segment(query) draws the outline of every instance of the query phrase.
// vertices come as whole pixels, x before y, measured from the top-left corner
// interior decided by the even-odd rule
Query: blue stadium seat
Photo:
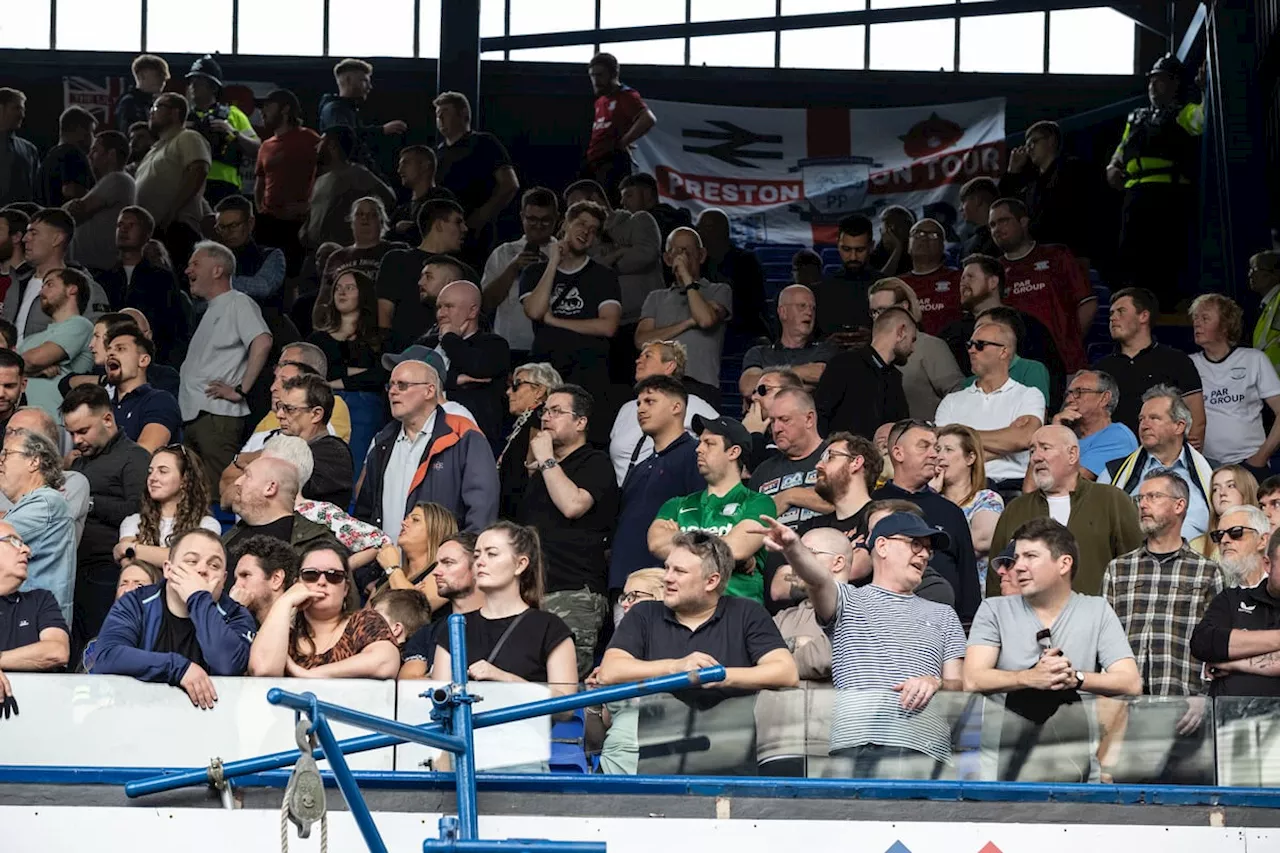
[[[827,247],[822,250],[821,255],[824,267],[835,266],[841,265],[841,260],[838,249],[834,247]]]
[[[221,508],[221,506],[215,503],[210,506],[210,515],[216,519],[220,524],[224,535],[228,531],[235,525],[235,516],[233,512]]]
[[[762,264],[785,263],[789,267],[792,259],[796,252],[807,247],[801,244],[773,244],[753,247],[752,251]]]
[[[823,272],[824,276],[837,276],[841,274],[843,270],[842,264],[837,263],[832,265],[833,264],[824,265]]]
[[[585,752],[585,721],[584,712],[580,709],[575,711],[571,720],[563,721],[553,721],[551,733],[551,746],[549,768],[552,773],[591,773],[591,768]]]
[[[766,282],[773,284],[786,284],[791,282],[792,278],[792,270],[790,262],[784,263],[771,262],[769,263],[763,263],[762,266]]]

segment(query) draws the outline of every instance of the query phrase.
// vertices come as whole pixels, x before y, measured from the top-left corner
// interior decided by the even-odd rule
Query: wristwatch
[[[536,466],[538,470],[546,471],[558,466],[559,462],[554,457],[546,460],[540,463]]]
[[[385,576],[389,577],[397,570],[403,568],[398,564],[393,565],[384,567]]]
[[[695,280],[685,287],[686,291],[691,290],[700,290],[700,284],[698,280]]]
[[[1076,670],[1074,674],[1077,681],[1077,685],[1076,689],[1078,690],[1082,688],[1084,683],[1085,673],[1080,670]]]
[[[247,394],[238,383],[233,389],[239,396],[243,400],[247,398]]]

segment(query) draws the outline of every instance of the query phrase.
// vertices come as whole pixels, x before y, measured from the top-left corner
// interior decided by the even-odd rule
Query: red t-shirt
[[[1028,254],[1016,261],[1002,258],[1006,280],[1006,304],[1033,316],[1048,328],[1068,372],[1086,367],[1086,356],[1077,311],[1078,306],[1095,296],[1075,256],[1065,245],[1036,244]]]
[[[936,336],[948,325],[962,318],[962,312],[959,281],[961,276],[959,270],[942,266],[932,272],[918,275],[908,272],[899,277],[910,286],[917,296],[921,310],[921,328],[925,333]]]
[[[309,202],[315,175],[317,159],[316,147],[320,138],[314,130],[307,128],[296,128],[280,136],[273,136],[263,141],[260,147],[256,165],[256,179],[265,183],[262,212],[279,216],[287,205]]]
[[[623,84],[616,93],[599,96],[595,101],[593,126],[586,155],[587,162],[594,163],[607,159],[619,148],[618,141],[631,127],[634,122],[647,108],[643,99],[637,91]]]

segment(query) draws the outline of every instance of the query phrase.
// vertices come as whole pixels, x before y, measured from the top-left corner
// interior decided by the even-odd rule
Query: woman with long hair
[[[577,664],[572,632],[560,618],[540,609],[545,585],[540,539],[536,529],[501,520],[487,528],[478,538],[473,563],[477,588],[485,594],[485,604],[477,611],[466,614],[466,632],[468,676],[472,680],[548,683],[556,696],[577,692]],[[432,673],[438,678],[449,679],[451,671],[450,641],[447,620],[440,624]]]
[[[529,442],[541,419],[541,411],[551,389],[564,383],[561,376],[548,362],[535,362],[519,366],[513,372],[506,392],[509,413],[515,420],[497,457],[500,488],[499,517],[506,518],[516,517],[530,475],[525,463],[529,462]]]
[[[1221,516],[1225,510],[1237,506],[1258,506],[1258,481],[1251,471],[1239,464],[1222,465],[1214,471],[1210,479],[1209,514],[1208,531],[1216,530]],[[1218,550],[1206,533],[1197,537],[1189,543],[1190,547],[1198,553],[1211,558],[1216,558]]]
[[[274,603],[250,648],[249,674],[256,676],[330,678],[394,678],[399,670],[400,654],[389,626],[380,614],[370,608],[360,609],[345,548],[335,541],[318,541],[307,547],[300,557],[299,580]]]
[[[351,414],[352,430],[350,446],[361,450],[353,455],[354,478],[359,478],[364,459],[363,451],[386,422],[384,387],[389,375],[382,365],[381,339],[377,323],[377,299],[373,277],[352,267],[344,267],[335,274],[333,288],[320,294],[315,310],[315,330],[305,339],[320,348],[328,360],[328,383],[346,403]]]
[[[426,595],[433,611],[440,609],[446,602],[439,594],[431,573],[436,563],[436,553],[440,544],[458,532],[457,518],[448,508],[433,502],[418,502],[404,519],[396,545],[384,548],[378,554],[378,562],[387,573],[387,584],[394,589],[417,589]]]
[[[938,429],[938,455],[937,472],[932,484],[937,491],[961,508],[969,525],[981,584],[985,585],[989,551],[995,526],[1004,508],[1004,503],[1000,495],[988,488],[981,440],[975,431],[965,425],[951,424]]]
[[[220,536],[222,532],[220,523],[207,513],[211,498],[202,463],[195,452],[180,444],[173,444],[156,449],[151,456],[145,488],[139,502],[140,512],[129,515],[122,522],[119,529],[120,539],[113,551],[114,560],[123,565],[139,560],[158,566],[167,561],[171,535],[175,532],[201,527]]]
[[[1219,293],[1205,293],[1197,297],[1190,306],[1195,342],[1202,349],[1190,357],[1198,372],[1204,389],[1205,428],[1202,452],[1206,458],[1226,463],[1242,463],[1252,471],[1269,473],[1269,460],[1280,448],[1280,377],[1268,356],[1258,349],[1239,345],[1243,336],[1243,309],[1233,300]],[[1262,417],[1264,406],[1278,416],[1269,431],[1264,431]]]

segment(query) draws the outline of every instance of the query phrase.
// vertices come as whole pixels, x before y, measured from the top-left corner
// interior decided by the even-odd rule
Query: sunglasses
[[[771,386],[764,384],[759,384],[755,389],[755,396],[765,397],[772,391],[780,390],[782,386]]]
[[[646,591],[636,590],[625,592],[620,596],[619,601],[626,604],[633,604],[642,600],[656,600],[656,596]]]
[[[1214,544],[1220,544],[1224,538],[1228,538],[1233,541],[1239,541],[1243,539],[1246,531],[1256,533],[1258,532],[1253,528],[1241,525],[1237,525],[1230,528],[1210,531],[1208,535]]]
[[[347,576],[347,572],[339,569],[322,570],[318,569],[305,568],[300,571],[299,576],[304,583],[317,583],[322,575],[329,585],[337,586],[345,583]]]
[[[1003,343],[993,341],[973,339],[966,343],[967,348],[982,352],[988,347],[1005,347]]]

